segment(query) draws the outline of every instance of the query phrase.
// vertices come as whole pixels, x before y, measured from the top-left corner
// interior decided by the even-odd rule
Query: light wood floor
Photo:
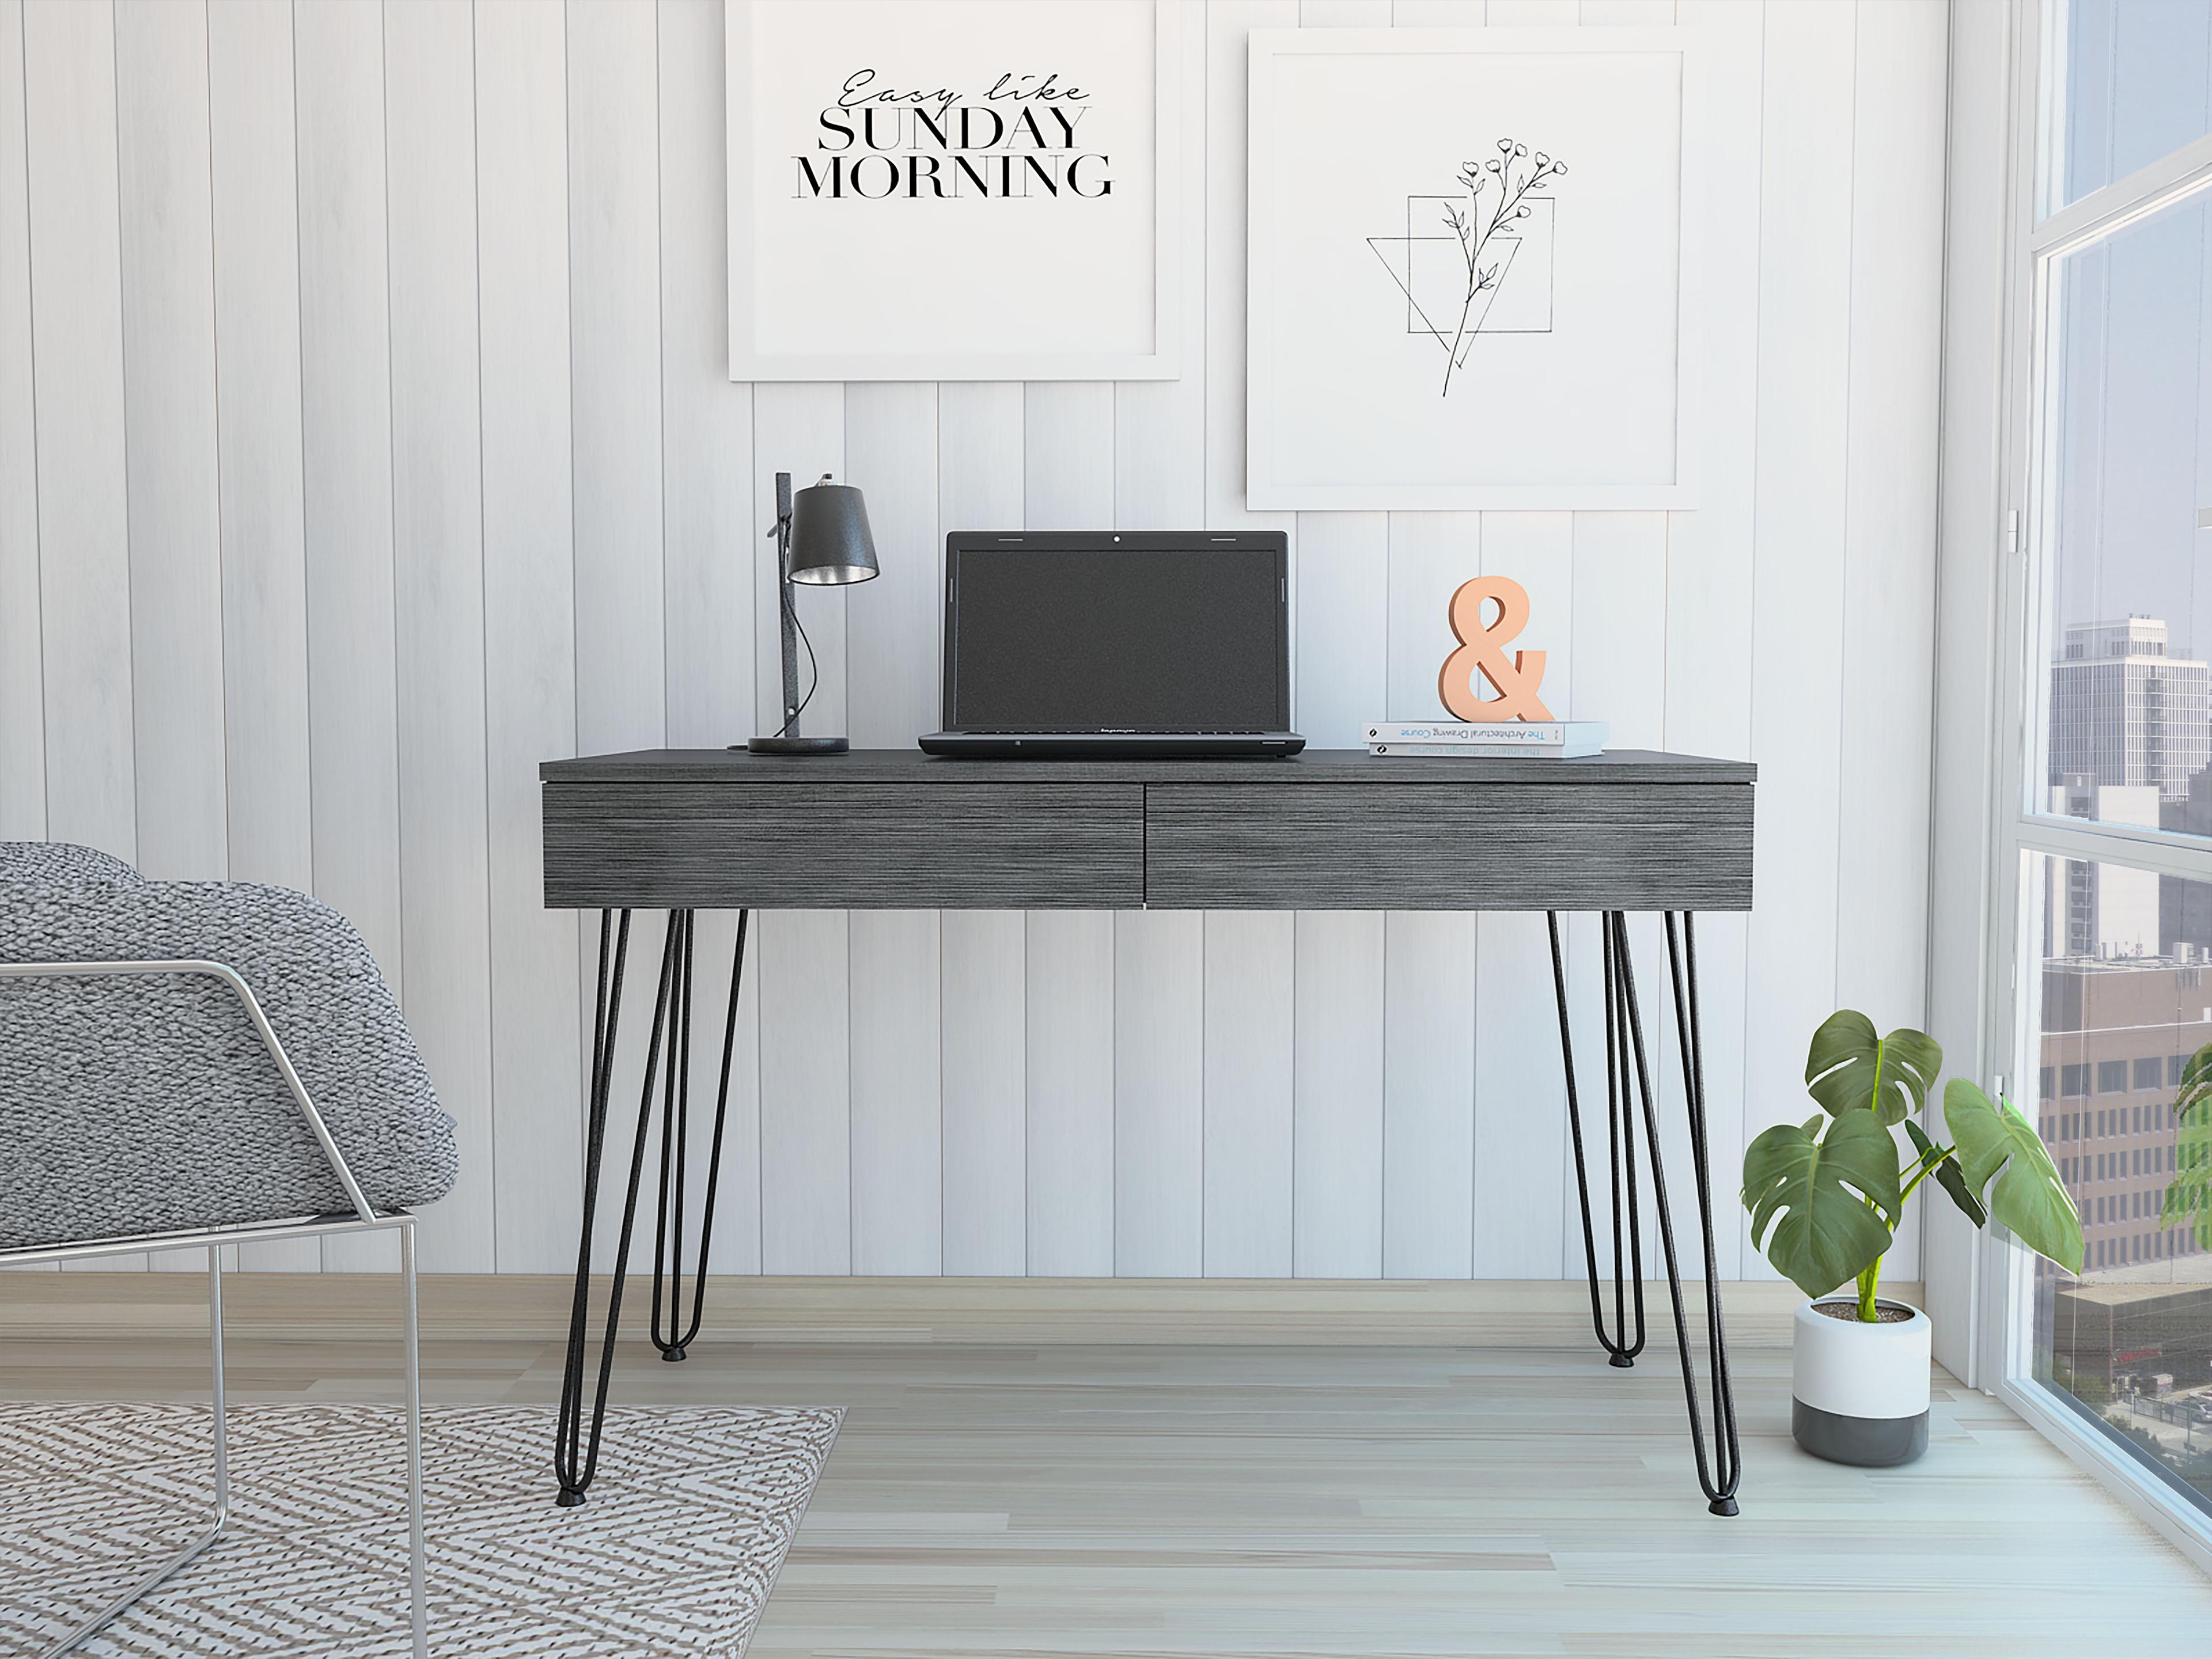
[[[623,1400],[845,1405],[850,1417],[752,1649],[753,1659],[1196,1656],[1615,1655],[1620,1656],[2028,1656],[2196,1650],[2212,1625],[2212,1585],[2001,1406],[1939,1377],[1930,1453],[1904,1471],[1856,1472],[1806,1458],[1788,1440],[1788,1352],[1770,1343],[1738,1352],[1747,1467],[1740,1518],[1710,1518],[1695,1491],[1671,1352],[1617,1372],[1589,1349],[830,1342],[703,1345],[681,1366],[634,1351],[617,1375]],[[12,1338],[0,1345],[0,1396],[187,1398],[204,1388],[200,1345],[186,1338]],[[397,1398],[386,1343],[248,1339],[234,1344],[233,1388],[244,1399]],[[552,1401],[560,1349],[546,1340],[438,1338],[425,1345],[428,1395],[445,1401]]]

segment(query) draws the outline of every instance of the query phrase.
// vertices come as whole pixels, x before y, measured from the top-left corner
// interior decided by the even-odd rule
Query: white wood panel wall
[[[1144,384],[730,386],[726,380],[720,1],[0,0],[0,835],[89,841],[167,877],[264,878],[310,887],[356,918],[396,985],[462,1133],[464,1179],[424,1228],[425,1264],[449,1270],[560,1271],[570,1260],[596,927],[540,908],[534,762],[547,755],[735,739],[776,720],[775,616],[762,533],[775,471],[834,472],[867,490],[885,574],[870,586],[802,597],[822,675],[810,717],[894,747],[934,726],[941,535],[951,527],[1281,526],[1293,533],[1297,724],[1318,744],[1348,744],[1370,716],[1425,711],[1456,581],[1499,570],[1531,589],[1559,713],[1611,721],[1615,740],[1759,761],[1759,910],[1699,928],[1717,1190],[1729,1194],[1747,1135],[1798,1112],[1804,1037],[1840,998],[1893,1024],[1923,1016],[1946,8],[1932,0],[1221,0],[1187,7],[1182,380]],[[786,913],[758,917],[739,1014],[715,1266],[767,1273],[1559,1277],[1581,1265],[1540,916]],[[1253,27],[1614,25],[1703,24],[1715,55],[1704,504],[1686,514],[1249,514],[1243,506],[1245,32]],[[693,1146],[709,1130],[734,919],[702,918]],[[1596,1089],[1596,932],[1583,918],[1566,930],[1589,1091]],[[627,994],[634,1042],[653,993],[661,928],[640,918]],[[1638,923],[1638,968],[1665,1066],[1661,935]],[[1679,1080],[1667,1084],[1669,1164],[1687,1176]],[[1725,1226],[1721,1273],[1765,1271]],[[1892,1271],[1918,1273],[1911,1230]]]

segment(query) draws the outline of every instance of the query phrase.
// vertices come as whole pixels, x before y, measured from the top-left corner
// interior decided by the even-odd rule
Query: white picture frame
[[[1170,380],[1178,377],[1182,268],[1182,0],[1054,0],[1052,5],[1006,5],[1000,0],[725,0],[730,378],[734,381]],[[939,119],[892,141],[893,170],[832,173],[830,143],[858,148],[855,162],[876,159],[847,134],[876,88],[907,94]],[[994,110],[1017,121],[1025,84],[1082,102],[1033,104],[1042,138],[1035,170],[1011,177],[991,171],[996,151],[968,148]],[[905,180],[872,194],[909,154]],[[872,79],[848,92],[848,77],[866,70]],[[1009,165],[1030,167],[1007,138]],[[949,155],[934,135],[951,131]]]
[[[1700,401],[1705,46],[1696,28],[1498,28],[1255,30],[1249,37],[1247,507],[1255,510],[1681,510],[1694,507]],[[1510,231],[1490,222],[1499,206],[1512,208]],[[1501,138],[1523,154],[1492,155]]]

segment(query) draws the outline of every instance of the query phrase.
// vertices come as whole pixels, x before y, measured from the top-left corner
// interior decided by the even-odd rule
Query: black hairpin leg
[[[1594,1325],[1613,1364],[1627,1365],[1644,1345],[1644,1329],[1633,1154],[1636,1104],[1640,1107],[1699,1482],[1714,1515],[1735,1516],[1741,1461],[1717,1279],[1692,917],[1686,912],[1665,915],[1671,984],[1686,1095],[1705,1279],[1714,1440],[1710,1453],[1700,1404],[1660,1140],[1657,1111],[1647,1059],[1625,915],[1616,910],[1602,915],[1609,1137],[1613,1158],[1614,1322],[1609,1333],[1602,1316],[1557,919],[1550,917],[1555,979]],[[1636,1288],[1633,1337],[1627,1333],[1623,1267]],[[1620,1246],[1624,1227],[1630,1241],[1625,1263]]]
[[[559,1506],[580,1506],[596,1473],[611,1379],[614,1353],[649,1139],[656,1080],[662,1089],[662,1142],[655,1239],[652,1334],[665,1358],[680,1360],[700,1326],[725,1124],[748,912],[740,915],[690,1319],[682,1326],[683,1199],[688,1171],[687,1140],[696,915],[692,910],[670,912],[599,1355],[595,1393],[586,1425],[585,1406],[592,1257],[631,913],[622,911],[618,931],[611,912],[603,912],[589,1093],[581,1228],[555,1447]],[[664,1303],[670,1315],[666,1334],[660,1326]]]
[[[1614,1367],[1629,1368],[1645,1344],[1646,1332],[1632,1110],[1625,1085],[1624,1060],[1618,1037],[1620,1023],[1619,991],[1613,969],[1611,915],[1603,917],[1607,1085],[1607,1124],[1611,1182],[1613,1320],[1609,1330],[1602,1308],[1558,915],[1547,914],[1568,1106],[1593,1325],[1596,1337]]]
[[[665,1091],[659,1183],[659,1218],[656,1226],[651,1322],[652,1340],[665,1361],[681,1362],[701,1326],[728,1100],[749,913],[740,909],[732,963],[716,1103],[688,1322],[684,1315],[684,1202],[687,1182],[688,1115],[692,1018],[692,964],[696,919],[692,911],[677,913],[684,930],[680,994],[672,1061]]]

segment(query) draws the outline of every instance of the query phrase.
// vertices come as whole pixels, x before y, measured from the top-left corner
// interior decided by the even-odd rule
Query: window
[[[2049,212],[2106,186],[2212,130],[2206,106],[2209,21],[2204,6],[2190,0],[2075,0],[2052,30],[2050,54],[2053,79],[2063,85],[2055,143],[2061,152],[2042,192]]]
[[[2054,1434],[2100,1454],[2172,1534],[2212,1543],[2212,1260],[2166,1200],[2179,1164],[2174,1103],[2189,1062],[2212,1035],[2212,0],[2045,0],[2016,10],[2025,35],[2014,108],[2016,299],[2008,302],[2005,484],[2023,558],[2000,560],[2005,622],[2005,713],[1989,958],[2014,986],[1991,1068],[2038,1082],[2065,1146],[2059,1170],[2084,1219],[2084,1268],[2078,1279],[2008,1251],[1984,1304],[1998,1391]]]

